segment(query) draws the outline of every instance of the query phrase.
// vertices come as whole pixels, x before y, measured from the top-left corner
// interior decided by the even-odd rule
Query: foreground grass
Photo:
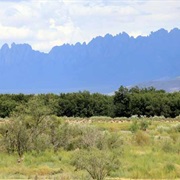
[[[164,178],[170,179],[179,178],[180,176],[180,166],[179,161],[180,163],[180,158],[172,153],[163,153],[165,152],[159,150],[154,152],[154,148],[150,149],[149,147],[133,147],[133,149],[129,150],[126,151],[125,155],[122,159],[123,163],[122,168],[122,172],[121,176],[126,177],[135,178],[133,179],[139,178],[143,179],[150,178],[148,179],[157,178],[166,179]]]
[[[24,161],[20,163],[17,162],[18,156],[14,155],[9,155],[5,153],[1,153],[0,156],[1,161],[0,164],[0,179],[4,178],[5,179],[9,178],[18,179],[20,178],[23,179],[39,177],[43,178],[44,177],[48,178],[57,177],[65,177],[65,176],[69,177],[73,175],[71,172],[73,172],[74,166],[73,168],[70,164],[70,160],[73,152],[69,152],[65,151],[62,150],[55,154],[53,151],[47,151],[39,153],[31,152],[33,153],[26,153],[24,156]]]
[[[139,131],[133,134],[129,131],[132,121],[115,121],[111,119],[106,119],[104,122],[101,116],[101,120],[88,122],[89,126],[94,126],[103,131],[107,131],[121,134],[122,146],[117,151],[121,152],[117,157],[121,163],[118,169],[113,171],[108,175],[107,179],[115,178],[148,179],[176,179],[180,178],[180,133],[173,130],[180,122],[176,121],[171,122],[167,121],[161,121],[157,120],[151,122],[147,130],[148,131]],[[64,180],[77,179],[88,180],[90,178],[87,172],[75,169],[72,165],[72,159],[78,150],[68,151],[61,149],[55,153],[51,150],[43,152],[29,152],[24,155],[24,160],[20,163],[17,162],[18,156],[15,154],[9,155],[1,150],[0,157],[0,179],[60,179]],[[83,119],[70,119],[74,121],[86,123]]]
[[[81,171],[82,172],[75,171],[74,167],[70,165],[71,163],[71,157],[75,152],[70,152],[61,151],[56,154],[52,152],[44,152],[38,155],[32,154],[26,154],[24,162],[18,164],[16,155],[10,156],[6,154],[1,154],[0,175],[0,179],[28,179],[37,177],[41,178],[68,179],[85,179],[89,178],[88,173]],[[130,148],[127,145],[124,149],[124,154],[120,157],[121,163],[119,170],[111,173],[110,176],[115,178],[120,177],[138,179],[150,179],[154,178],[159,179],[175,179],[180,178],[180,157],[173,153],[166,153],[160,150],[155,150],[147,146],[144,147],[134,146]]]

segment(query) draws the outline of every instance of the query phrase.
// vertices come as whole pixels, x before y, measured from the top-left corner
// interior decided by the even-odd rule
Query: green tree
[[[115,92],[114,100],[115,110],[115,116],[118,117],[130,117],[131,115],[130,99],[130,95],[128,89],[123,87],[122,85],[118,90],[118,91]]]
[[[44,99],[39,96],[33,96],[27,103],[17,106],[15,110],[12,114],[12,118],[16,120],[21,119],[21,122],[25,128],[29,133],[28,135],[29,141],[29,149],[33,149],[36,150],[38,146],[36,146],[37,142],[37,139],[49,129],[50,123],[51,121],[49,117],[50,116],[52,112],[51,108],[47,105],[45,103]]]
[[[4,124],[4,125],[1,130],[2,132],[3,139],[3,143],[5,146],[8,153],[10,153],[17,152],[17,153],[19,156],[19,158],[22,158],[23,154],[28,150],[29,146],[29,132],[25,125],[23,121],[24,120],[20,118],[22,117],[20,117],[15,120],[12,120],[8,123]]]

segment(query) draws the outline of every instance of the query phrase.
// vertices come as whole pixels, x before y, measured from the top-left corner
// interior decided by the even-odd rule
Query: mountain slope
[[[154,87],[159,90],[162,89],[168,92],[171,92],[180,91],[180,77],[176,77],[176,78],[165,79],[161,80],[156,80],[148,82],[137,84],[137,86],[143,88],[148,87],[152,87],[150,86]]]
[[[97,37],[87,44],[85,43],[82,44],[78,43],[74,45],[65,44],[61,46],[53,47],[49,53],[43,53],[33,50],[30,45],[26,44],[18,45],[14,43],[9,48],[7,44],[4,44],[0,51],[0,70],[1,74],[0,79],[0,92],[17,93],[21,92],[26,93],[32,93],[55,92],[53,93],[63,92],[83,90],[96,91],[103,93],[114,91],[121,85],[137,84],[140,82],[144,82],[165,77],[176,77],[180,75],[180,30],[176,28],[169,32],[163,29],[156,31],[145,37],[140,36],[136,38],[131,37],[127,34],[123,33],[113,36],[108,34],[104,37]]]

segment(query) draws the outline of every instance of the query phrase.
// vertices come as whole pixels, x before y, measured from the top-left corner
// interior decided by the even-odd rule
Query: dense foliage
[[[63,116],[72,117],[70,116],[79,117],[104,116],[115,117],[129,117],[133,115],[137,115],[140,117],[141,115],[149,117],[152,116],[161,116],[170,117],[174,118],[180,114],[180,92],[168,93],[162,90],[157,90],[153,88],[146,88],[142,89],[135,87],[128,89],[122,86],[115,92],[115,95],[110,96],[97,93],[91,93],[87,91],[72,93],[63,93],[58,95],[54,94],[25,95],[23,94],[0,94],[0,118],[8,117],[18,108],[22,107],[22,106],[26,107],[33,98],[38,100],[38,99],[43,101],[44,105],[48,105],[48,108],[52,110],[52,114],[59,116]]]

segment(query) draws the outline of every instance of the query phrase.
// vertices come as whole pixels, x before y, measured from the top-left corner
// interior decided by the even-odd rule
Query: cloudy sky
[[[12,42],[19,43],[29,43],[34,49],[47,52],[55,45],[61,45],[65,43],[75,44],[77,42],[89,42],[94,37],[99,35],[103,36],[108,33],[115,35],[124,31],[133,36],[144,35],[148,35],[151,31],[155,31],[161,28],[164,28],[170,30],[176,27],[180,29],[180,0],[105,0],[0,0],[0,47],[5,43],[11,44]]]

